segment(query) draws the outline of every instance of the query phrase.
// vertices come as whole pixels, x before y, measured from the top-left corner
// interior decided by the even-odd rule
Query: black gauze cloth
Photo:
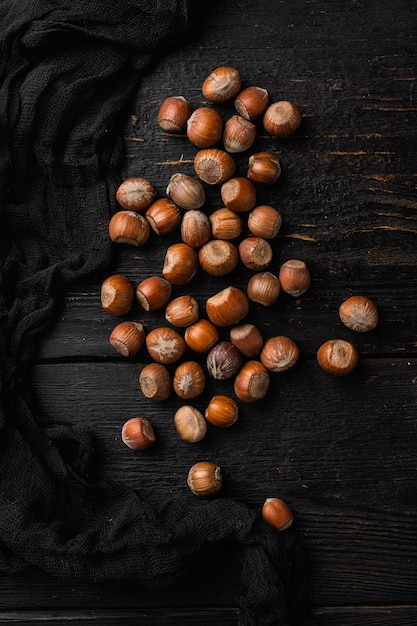
[[[121,180],[117,169],[122,143],[117,127],[144,71],[159,53],[194,24],[187,0],[2,0],[0,11],[1,34],[0,57],[1,84],[0,91],[0,251],[1,259],[0,326],[0,572],[13,573],[31,565],[64,580],[84,582],[136,581],[143,586],[169,584],[187,572],[205,545],[222,541],[236,542],[242,553],[242,595],[239,624],[247,626],[277,626],[314,624],[306,612],[305,560],[295,533],[274,531],[258,514],[229,498],[167,502],[157,511],[140,494],[124,485],[90,480],[92,439],[70,424],[54,423],[36,412],[29,372],[43,333],[52,324],[67,285],[107,266],[111,262],[108,222],[115,207],[114,194]]]

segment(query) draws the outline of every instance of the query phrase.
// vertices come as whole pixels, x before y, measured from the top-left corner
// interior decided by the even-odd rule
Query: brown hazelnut
[[[341,339],[330,339],[321,345],[317,352],[317,360],[322,369],[328,373],[337,376],[343,376],[347,375],[353,371],[357,364],[359,359],[358,353],[355,346],[348,341]]]
[[[253,235],[259,236],[265,239],[274,239],[278,234],[282,224],[282,218],[280,212],[270,205],[259,205],[252,210],[249,214],[247,224],[249,229]]]
[[[259,329],[253,324],[244,324],[239,326],[233,327],[230,331],[230,340],[238,349],[243,355],[253,359],[255,357],[259,355],[264,343],[262,335]]]
[[[226,151],[230,153],[239,153],[249,149],[255,141],[256,135],[256,127],[253,123],[238,115],[234,115],[226,121],[223,134],[223,144]]]
[[[196,322],[199,316],[199,309],[197,300],[189,295],[184,295],[174,298],[167,306],[165,312],[165,317],[168,322],[174,326],[184,328]]]
[[[247,212],[254,208],[256,203],[256,190],[251,181],[243,177],[234,177],[223,183],[221,187],[221,195],[223,202],[227,208],[238,213]]]
[[[211,225],[208,216],[203,211],[195,209],[187,211],[183,216],[181,226],[181,237],[183,242],[195,249],[199,248],[209,240],[211,236]]]
[[[350,297],[341,304],[339,308],[339,315],[342,322],[346,327],[356,332],[363,333],[374,329],[378,323],[378,313],[376,305],[368,298],[364,296],[356,295]]]
[[[203,318],[186,328],[184,335],[185,342],[188,348],[200,354],[203,354],[207,352],[216,344],[219,339],[219,333],[215,325],[211,322]]]
[[[167,198],[161,198],[152,203],[151,206],[146,210],[145,216],[154,232],[158,235],[166,235],[175,231],[181,225],[181,213],[178,207],[172,201]]]
[[[130,280],[126,277],[120,274],[116,274],[108,277],[104,280],[101,286],[101,305],[105,311],[113,315],[121,316],[127,314],[132,307],[134,299],[134,288]]]
[[[172,287],[169,281],[162,277],[158,276],[150,276],[139,283],[136,288],[136,298],[141,307],[146,311],[156,311],[161,309],[166,306],[171,297]]]
[[[176,394],[183,399],[192,399],[198,397],[204,391],[206,379],[204,370],[198,362],[194,361],[186,361],[177,366],[175,371],[173,381],[173,387]]]
[[[157,327],[149,332],[145,339],[147,349],[150,355],[156,362],[164,364],[172,364],[179,360],[185,352],[185,342],[181,335],[176,331],[169,327]]]
[[[223,103],[232,100],[241,91],[241,77],[239,72],[237,69],[227,66],[219,66],[212,71],[205,79],[202,86],[202,91],[203,95],[209,102],[218,103]]]
[[[247,286],[247,297],[252,301],[268,307],[275,303],[281,291],[280,283],[278,277],[267,271],[265,272],[260,272],[253,275],[249,280]]]
[[[205,415],[206,420],[213,425],[222,428],[227,428],[233,425],[238,420],[239,412],[239,408],[237,402],[232,398],[226,395],[219,394],[214,396],[213,396],[206,408]]]
[[[234,103],[235,108],[240,115],[246,119],[253,121],[261,117],[265,112],[269,103],[269,95],[266,89],[256,86],[249,86],[241,91],[237,96]]]
[[[242,364],[242,356],[237,347],[228,341],[223,341],[216,344],[209,352],[207,356],[206,366],[209,373],[215,380],[227,380],[233,378],[238,372]]]
[[[145,335],[143,326],[141,323],[132,321],[123,321],[114,328],[109,339],[111,345],[121,356],[130,357],[135,356],[141,349],[145,341]]]
[[[263,125],[265,130],[274,137],[286,138],[295,132],[300,126],[302,119],[301,111],[298,106],[291,102],[287,101],[278,101],[269,105],[265,112],[263,119]]]
[[[263,364],[256,360],[252,360],[245,363],[237,375],[234,382],[234,391],[237,397],[242,401],[250,403],[263,399],[266,395],[269,389],[270,383],[270,376]]]
[[[116,198],[118,202],[124,209],[132,211],[139,211],[146,210],[153,202],[156,196],[156,191],[150,180],[140,177],[133,177],[125,180],[121,183],[116,192]]]
[[[221,468],[213,462],[204,461],[194,464],[190,469],[187,478],[187,482],[188,486],[194,495],[199,496],[207,496],[215,494],[221,490],[222,484],[222,477]]]
[[[282,531],[290,527],[293,522],[293,513],[287,504],[279,498],[267,498],[262,507],[262,518],[280,531]]]
[[[122,440],[125,445],[134,450],[142,450],[151,447],[156,441],[154,430],[150,422],[146,418],[140,417],[134,417],[125,422],[123,425],[121,433]]]
[[[242,240],[239,245],[239,257],[243,264],[249,269],[255,271],[260,271],[266,269],[271,263],[273,256],[273,252],[271,246],[266,239],[256,236],[249,236]]]
[[[230,154],[223,150],[216,148],[201,149],[195,156],[194,161],[194,168],[197,175],[201,180],[211,185],[221,184],[231,178],[235,172],[236,168],[236,164]]]
[[[212,276],[223,276],[230,273],[235,270],[238,264],[239,256],[237,248],[228,240],[213,239],[204,244],[198,252],[198,258],[201,268],[208,274]]]
[[[169,372],[163,364],[159,363],[150,363],[143,368],[139,376],[139,382],[143,395],[147,398],[156,401],[165,401],[171,394],[172,388],[172,384]]]
[[[269,152],[260,152],[249,156],[247,176],[250,181],[263,185],[270,185],[276,182],[281,173],[281,166],[277,157]]]
[[[195,109],[187,122],[187,137],[195,146],[202,148],[209,148],[218,143],[222,135],[223,123],[221,116],[217,111],[208,107],[200,107]]]
[[[230,240],[239,237],[242,231],[242,219],[236,212],[224,207],[216,210],[210,214],[209,219],[211,227],[212,236],[217,239]]]
[[[201,182],[197,179],[182,173],[174,173],[171,177],[166,189],[166,193],[176,205],[185,210],[194,209],[199,209],[204,205],[206,198],[205,192]]]
[[[144,216],[134,211],[122,210],[114,214],[110,220],[108,229],[110,238],[113,242],[120,244],[127,244],[137,246],[143,246],[149,239],[151,230],[148,222]]]
[[[174,285],[184,285],[190,282],[195,275],[198,269],[198,259],[197,254],[193,248],[187,244],[182,242],[173,244],[167,248],[162,271],[163,277]]]
[[[288,337],[284,336],[276,336],[266,340],[260,355],[261,362],[267,369],[273,372],[283,372],[294,366],[298,360],[300,352],[296,343]]]
[[[281,265],[278,276],[282,290],[286,293],[294,297],[298,297],[306,292],[310,286],[311,280],[309,269],[304,261],[296,259],[291,259]]]
[[[161,105],[158,114],[158,124],[165,132],[172,133],[184,133],[186,130],[186,123],[192,112],[192,108],[189,102],[182,96],[172,96],[165,99]]]
[[[207,299],[206,304],[206,312],[211,322],[218,327],[224,327],[236,324],[242,320],[249,313],[249,302],[247,296],[239,289],[233,286],[229,286]]]
[[[174,416],[174,423],[178,436],[184,441],[191,443],[196,443],[202,440],[206,434],[207,430],[207,423],[202,413],[194,407],[187,405],[182,405],[176,412]]]

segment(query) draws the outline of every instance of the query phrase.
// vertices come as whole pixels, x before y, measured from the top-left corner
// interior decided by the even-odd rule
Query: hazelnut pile
[[[160,273],[144,279],[135,287],[124,275],[113,275],[102,281],[101,306],[112,315],[123,316],[129,313],[135,300],[146,311],[162,311],[166,322],[146,333],[140,321],[122,321],[111,332],[110,343],[122,356],[134,357],[144,348],[153,361],[141,370],[139,384],[144,397],[163,402],[174,392],[184,402],[172,418],[180,439],[190,443],[200,442],[206,433],[208,423],[221,428],[231,427],[238,419],[239,401],[252,403],[267,396],[272,374],[283,372],[296,365],[300,352],[295,342],[287,336],[264,337],[256,325],[244,322],[253,301],[269,308],[276,302],[281,291],[298,298],[310,288],[310,270],[304,260],[291,259],[281,264],[276,275],[269,270],[273,257],[271,243],[281,228],[282,216],[275,207],[257,202],[257,186],[273,185],[282,173],[279,159],[272,152],[258,152],[248,156],[246,176],[238,175],[233,154],[249,151],[257,135],[256,121],[261,120],[263,130],[273,137],[284,138],[294,133],[301,125],[302,115],[297,105],[288,101],[271,102],[267,90],[257,86],[243,88],[239,72],[233,68],[221,65],[203,81],[202,92],[208,104],[194,109],[183,96],[168,97],[160,106],[157,119],[160,127],[168,134],[184,134],[198,150],[194,159],[195,177],[177,172],[169,180],[165,197],[159,198],[151,181],[142,177],[127,178],[118,188],[116,198],[120,208],[109,221],[109,236],[113,242],[141,246],[147,243],[152,233],[163,236],[178,232],[181,240],[167,247]],[[252,272],[245,291],[231,285],[212,295],[205,301],[205,317],[200,316],[198,299],[190,295],[173,296],[173,288],[190,284],[199,269],[213,277],[228,276],[240,263]],[[318,364],[333,375],[347,375],[359,361],[356,347],[343,339],[333,339],[322,345],[317,352]],[[364,296],[354,296],[342,304],[339,312],[341,321],[352,330],[362,332],[375,328],[378,316],[375,305]],[[215,463],[201,462],[191,468],[186,482],[195,495],[210,495],[218,492],[222,486],[221,469]],[[141,416],[127,420],[122,429],[122,441],[134,450],[146,449],[155,442],[155,434],[149,421]],[[189,403],[204,392],[207,375],[214,380],[232,380],[235,398],[222,394],[214,395],[203,413]],[[287,505],[277,498],[268,498],[262,509],[263,517],[279,529],[288,528],[293,516]],[[206,196],[204,184],[219,187],[223,207],[211,211],[205,210]],[[237,112],[225,122],[213,105],[232,101]],[[183,360],[187,349],[196,355],[193,359]]]

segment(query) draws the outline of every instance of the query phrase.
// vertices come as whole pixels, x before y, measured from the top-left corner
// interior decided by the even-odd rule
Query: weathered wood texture
[[[110,347],[108,337],[117,321],[100,309],[100,282],[110,273],[124,273],[136,284],[149,274],[160,273],[167,244],[178,240],[178,233],[165,238],[153,236],[144,248],[115,247],[112,266],[102,274],[70,288],[60,306],[58,321],[43,340],[33,375],[35,395],[44,414],[90,429],[95,434],[102,478],[125,482],[157,503],[168,497],[189,496],[184,480],[190,465],[202,457],[216,460],[223,467],[226,494],[257,508],[271,493],[283,496],[295,511],[295,528],[306,547],[311,567],[311,601],[319,626],[413,626],[417,623],[416,392],[417,370],[416,310],[417,300],[417,207],[416,178],[417,112],[415,88],[417,5],[406,0],[389,3],[348,0],[230,1],[217,2],[202,22],[200,33],[167,52],[142,81],[124,130],[125,150],[121,176],[149,176],[162,196],[171,175],[178,171],[193,175],[194,148],[185,137],[165,135],[156,124],[157,109],[165,96],[183,94],[195,107],[204,104],[201,83],[214,66],[229,64],[240,69],[245,85],[256,84],[268,88],[272,99],[290,99],[300,104],[304,119],[299,133],[286,140],[271,139],[261,129],[252,151],[267,149],[278,153],[284,171],[276,186],[257,190],[259,203],[270,203],[281,211],[284,225],[274,243],[273,272],[286,258],[304,258],[313,276],[311,289],[297,300],[283,294],[271,309],[252,304],[249,318],[258,324],[265,336],[289,334],[301,347],[301,359],[294,369],[274,377],[268,397],[257,405],[242,406],[239,421],[228,431],[211,428],[204,442],[191,447],[178,440],[171,419],[180,400],[172,398],[158,406],[142,397],[138,383],[139,370],[150,358],[144,353],[127,362]],[[198,569],[170,589],[142,592],[132,587],[83,585],[60,582],[33,571],[0,579],[0,624],[64,623],[80,624],[93,619],[100,624],[238,624],[239,558],[227,545],[203,555]],[[354,340],[362,357],[355,373],[337,380],[325,374],[316,363],[315,352],[323,340],[336,335]],[[378,304],[380,326],[369,334],[355,335],[342,326],[337,313],[340,302],[353,293],[368,295]],[[158,436],[158,445],[144,454],[133,453],[122,444],[119,431],[126,418],[140,414],[150,416]],[[250,273],[240,267],[233,275],[214,280],[200,273],[191,284],[173,291],[196,295],[204,315],[204,299],[228,283],[245,288]],[[147,329],[164,323],[163,313],[149,315],[136,305],[127,319],[142,319]],[[231,384],[210,382],[196,405],[202,409],[214,390],[231,391]],[[208,188],[208,212],[222,206],[218,188]],[[248,154],[236,155],[237,172],[245,176]],[[217,107],[226,120],[233,107]]]

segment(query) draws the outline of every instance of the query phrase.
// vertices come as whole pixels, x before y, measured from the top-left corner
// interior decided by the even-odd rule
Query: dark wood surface
[[[282,213],[283,227],[274,243],[273,269],[288,258],[303,258],[312,270],[312,287],[299,300],[283,294],[270,310],[252,304],[249,318],[260,326],[265,336],[289,334],[300,345],[301,357],[294,369],[276,377],[265,401],[241,407],[240,421],[227,431],[211,428],[206,439],[192,447],[178,440],[171,420],[179,401],[172,399],[158,405],[142,398],[137,379],[147,354],[128,361],[115,353],[107,339],[117,321],[100,308],[100,282],[110,273],[122,272],[136,284],[144,277],[160,272],[165,248],[179,236],[153,237],[143,248],[115,247],[112,269],[68,290],[57,322],[43,341],[32,377],[43,413],[92,429],[100,448],[102,476],[124,481],[157,502],[175,496],[191,497],[184,480],[191,464],[205,457],[221,464],[225,478],[224,493],[256,509],[272,494],[284,498],[295,511],[295,528],[306,548],[311,566],[311,604],[319,626],[415,626],[417,619],[416,381],[417,377],[416,305],[417,301],[417,205],[416,182],[417,109],[415,91],[417,5],[414,1],[296,0],[290,2],[226,0],[207,10],[199,33],[168,52],[143,79],[124,131],[123,177],[138,175],[150,178],[162,197],[171,174],[181,171],[192,175],[195,149],[185,138],[165,135],[156,124],[158,105],[169,95],[185,95],[195,107],[205,103],[200,90],[203,79],[216,65],[229,64],[239,68],[245,85],[257,84],[268,89],[272,99],[294,100],[303,112],[303,125],[290,140],[273,140],[260,130],[253,150],[271,149],[279,155],[284,173],[274,187],[259,189],[258,200],[276,206]],[[143,592],[133,586],[65,584],[34,570],[0,578],[0,624],[80,624],[90,619],[99,624],[237,625],[240,587],[238,556],[231,547],[223,546],[202,556],[196,572],[169,589]],[[357,345],[361,361],[352,376],[333,379],[319,368],[315,356],[318,346],[333,335],[351,339]],[[343,327],[336,312],[341,301],[356,292],[373,298],[381,314],[378,329],[360,336]],[[119,431],[126,418],[141,414],[153,420],[159,445],[143,454],[133,453],[122,444]],[[250,272],[240,269],[231,276],[215,280],[201,274],[188,286],[175,288],[175,293],[195,294],[203,310],[206,297],[231,282],[244,288]],[[148,314],[136,307],[126,319],[142,319],[147,329],[163,323],[163,314]],[[214,389],[230,392],[231,384],[210,384],[196,405],[203,408]],[[209,188],[207,211],[222,206],[218,188]],[[248,153],[236,157],[238,172],[245,176]],[[218,107],[226,120],[232,106]]]

